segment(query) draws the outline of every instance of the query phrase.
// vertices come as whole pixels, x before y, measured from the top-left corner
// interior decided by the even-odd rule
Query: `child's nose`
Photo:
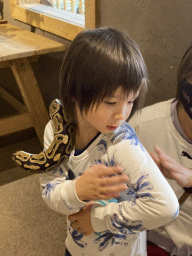
[[[115,120],[121,120],[125,119],[125,114],[126,110],[123,108],[121,109],[117,112],[115,114]]]
[[[118,113],[116,114],[115,115],[115,120],[123,120],[125,118],[123,114],[122,113]]]

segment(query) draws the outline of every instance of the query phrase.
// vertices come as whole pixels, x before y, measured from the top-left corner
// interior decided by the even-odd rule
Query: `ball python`
[[[61,163],[67,160],[74,146],[75,142],[75,126],[72,122],[68,124],[68,118],[64,109],[61,104],[60,100],[56,99],[50,104],[49,113],[50,117],[52,121],[53,127],[54,137],[53,141],[47,150],[43,151],[38,154],[31,154],[23,151],[19,151],[13,154],[12,158],[15,163],[23,168],[28,171],[34,172],[35,173],[46,172]]]
[[[38,154],[31,154],[23,151],[19,151],[13,154],[12,158],[15,163],[23,168],[28,171],[36,173],[46,172],[68,159],[69,156],[74,147],[75,141],[75,130],[76,132],[75,126],[72,122],[68,124],[68,118],[64,109],[61,104],[60,100],[56,99],[51,103],[49,110],[49,114],[53,124],[54,137],[53,141],[47,150],[43,151]],[[181,206],[190,195],[186,190],[179,200]]]

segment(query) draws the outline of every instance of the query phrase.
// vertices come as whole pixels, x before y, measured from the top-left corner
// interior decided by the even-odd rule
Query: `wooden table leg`
[[[30,63],[28,59],[27,58],[23,58],[21,59],[17,59],[12,61],[13,65],[11,67],[22,96],[25,104],[28,110],[29,111],[34,122],[34,126],[38,137],[42,144],[43,144],[43,138],[44,130],[46,125],[49,120],[49,117],[40,91],[33,71]]]

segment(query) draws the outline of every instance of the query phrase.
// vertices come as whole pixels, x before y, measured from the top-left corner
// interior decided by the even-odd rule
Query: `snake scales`
[[[35,173],[46,172],[67,159],[69,156],[74,146],[75,140],[75,125],[71,123],[67,123],[68,119],[64,109],[61,104],[60,100],[56,99],[51,103],[49,110],[49,114],[53,124],[54,139],[48,149],[43,152],[43,151],[38,154],[31,154],[23,151],[19,151],[13,154],[12,158],[15,163],[20,166],[26,170],[31,171]]]

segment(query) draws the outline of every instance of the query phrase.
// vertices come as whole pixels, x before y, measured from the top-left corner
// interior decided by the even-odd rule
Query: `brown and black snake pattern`
[[[60,100],[56,99],[51,104],[49,110],[49,114],[52,121],[54,134],[54,139],[48,149],[43,152],[43,151],[38,154],[31,154],[23,151],[19,151],[13,154],[12,158],[15,163],[23,168],[28,171],[30,171],[35,173],[46,172],[54,167],[59,164],[67,160],[71,152],[74,147],[75,139],[75,125],[71,123],[67,124],[68,119],[64,109],[61,104]]]

